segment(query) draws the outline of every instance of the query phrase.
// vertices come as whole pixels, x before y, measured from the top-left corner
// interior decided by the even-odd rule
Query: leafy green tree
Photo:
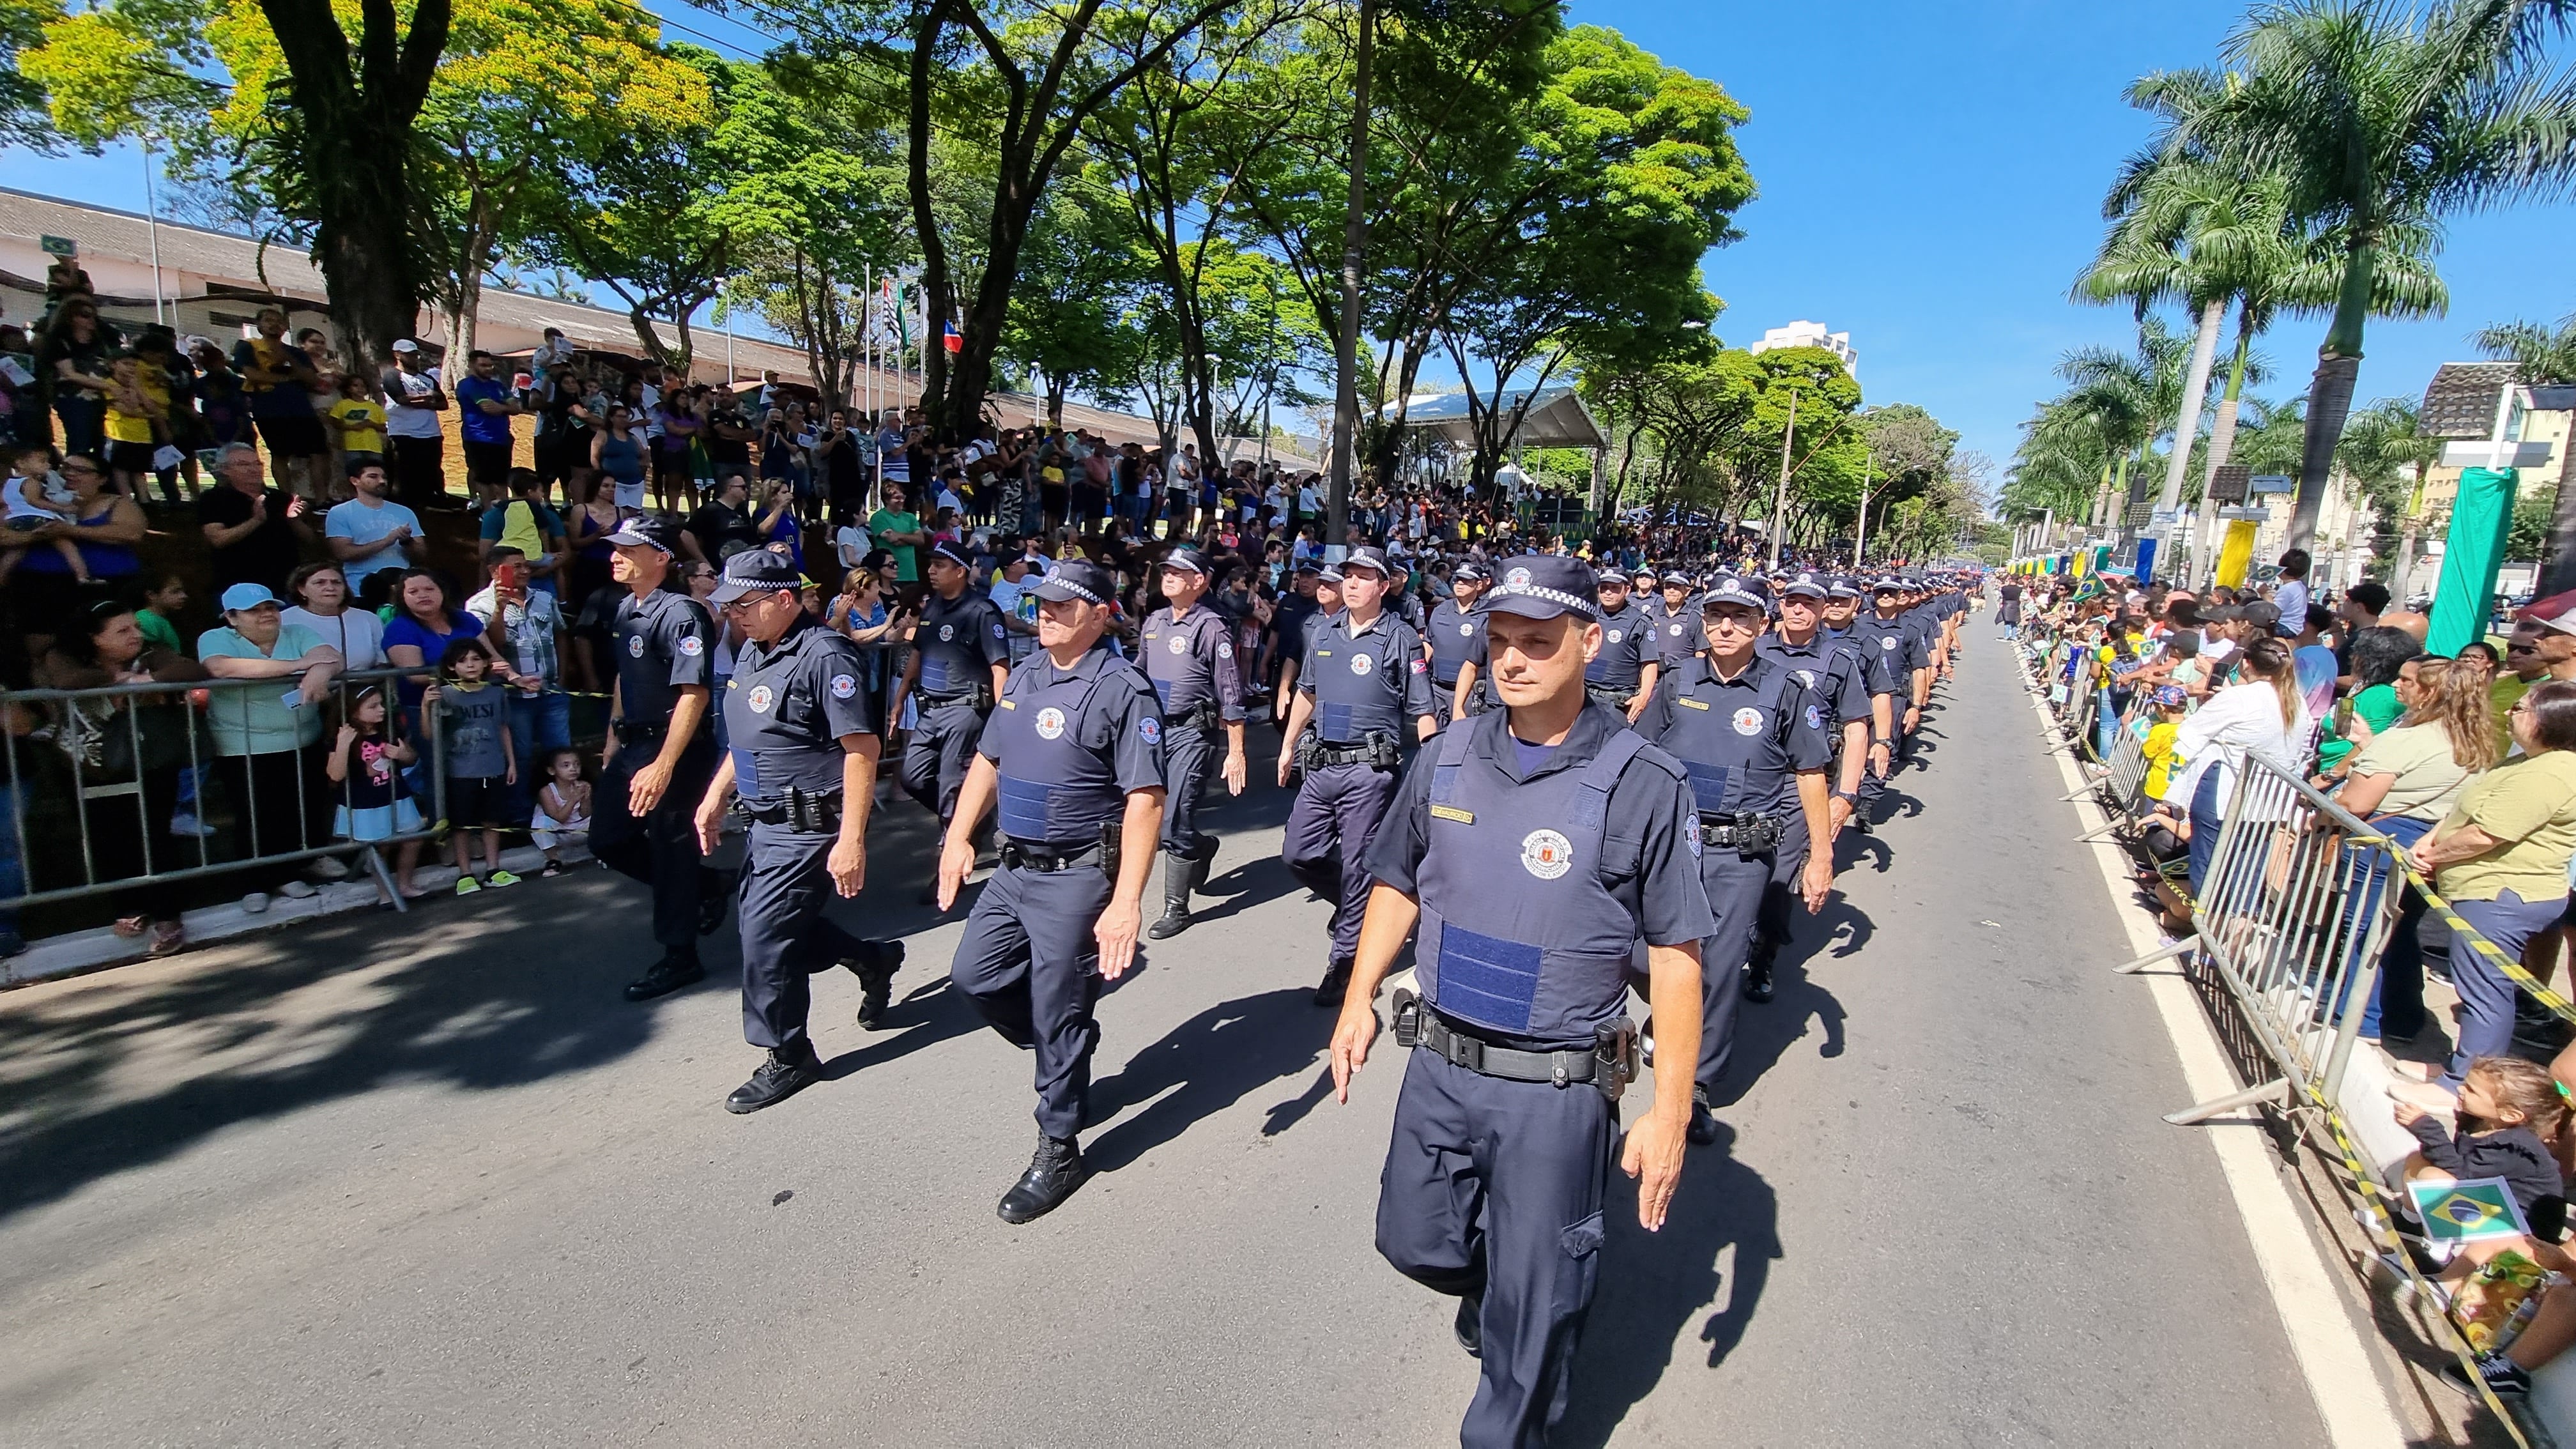
[[[1122,220],[1112,211],[1058,194],[1041,210],[1023,249],[1021,277],[1000,354],[1003,362],[1039,374],[1050,421],[1060,425],[1065,397],[1073,389],[1104,395],[1130,385],[1145,364],[1143,335],[1121,321],[1141,310],[1140,293],[1151,284],[1151,272],[1143,257],[1129,244]]]
[[[2290,214],[2305,226],[2338,229],[2345,251],[2336,309],[2313,377],[2290,546],[2311,542],[2333,455],[2354,395],[2378,252],[2392,227],[2429,225],[2452,213],[2530,196],[2561,194],[2576,180],[2576,74],[2548,68],[2541,44],[2566,17],[2564,6],[2544,0],[2450,0],[2421,14],[2344,0],[2295,0],[2259,9],[2228,41],[2221,55],[2228,70],[2197,70],[2148,78],[2132,93],[2166,119],[2158,149],[2173,156],[2205,155],[2284,180]]]

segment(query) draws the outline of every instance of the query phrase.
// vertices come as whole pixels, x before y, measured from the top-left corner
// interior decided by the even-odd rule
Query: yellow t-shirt
[[[2452,812],[2435,833],[2436,840],[2471,822],[2506,845],[2477,858],[2446,866],[2438,873],[2437,890],[2454,900],[2493,900],[2510,889],[2528,903],[2562,899],[2569,894],[2568,865],[2576,850],[2576,752],[2555,750],[2502,763],[2465,788]]]
[[[149,414],[130,414],[122,411],[111,401],[105,413],[104,431],[107,438],[114,442],[149,445],[155,441],[153,424]]]
[[[382,454],[384,450],[383,428],[386,420],[384,408],[371,399],[343,397],[329,407],[329,414],[341,426],[344,452]]]
[[[2150,765],[2143,787],[2148,798],[2161,801],[2166,797],[2175,765],[2174,746],[2180,730],[2180,721],[2159,721],[2150,727],[2142,746],[2142,754]]]

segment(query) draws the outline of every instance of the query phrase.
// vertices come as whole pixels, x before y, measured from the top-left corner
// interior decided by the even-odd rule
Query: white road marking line
[[[2302,1211],[2280,1179],[2270,1142],[2261,1130],[2223,1120],[2175,1130],[2205,1133],[2217,1155],[2289,1342],[2332,1443],[2343,1449],[2403,1449],[2408,1440]],[[2175,1050],[2192,1100],[2205,1100],[2237,1091],[2240,1086],[2190,984],[2170,969],[2142,974]],[[2146,955],[2166,943],[2130,899],[2126,854],[2109,840],[2088,845],[2129,939],[2131,957]],[[2085,783],[2069,753],[2051,755],[2068,791]],[[2088,793],[2080,806],[2099,824],[2109,819]],[[2037,694],[2028,698],[2045,731],[2053,727]]]

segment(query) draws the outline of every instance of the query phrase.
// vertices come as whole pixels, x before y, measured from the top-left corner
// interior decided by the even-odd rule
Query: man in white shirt
[[[380,464],[367,463],[352,469],[351,480],[356,496],[331,508],[325,517],[325,545],[340,564],[352,597],[366,598],[365,581],[375,573],[406,568],[425,558],[426,546],[421,522],[412,508],[387,500],[389,483]]]
[[[2284,553],[2279,560],[2280,578],[2273,601],[2280,610],[2281,623],[2278,627],[2284,637],[2294,636],[2303,623],[2310,600],[2310,591],[2306,581],[2312,565],[2311,555],[2306,550],[2293,548]]]
[[[418,343],[406,337],[393,343],[394,365],[383,370],[379,380],[386,404],[385,432],[390,442],[394,471],[406,502],[415,507],[431,507],[444,493],[442,429],[437,415],[449,406],[438,369],[427,367]]]

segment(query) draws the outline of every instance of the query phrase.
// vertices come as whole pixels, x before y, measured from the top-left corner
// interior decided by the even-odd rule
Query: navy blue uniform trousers
[[[923,700],[901,764],[901,780],[904,790],[945,825],[954,813],[955,804],[974,757],[986,717],[973,708],[969,700],[936,704]]]
[[[1811,844],[1806,818],[1793,797],[1784,815],[1782,836],[1775,847],[1769,879],[1758,918],[1757,935],[1768,938],[1775,946],[1785,944],[1791,936],[1795,910],[1799,908],[1801,898],[1800,883]]]
[[[799,833],[786,824],[752,823],[737,902],[742,961],[744,1030],[748,1043],[765,1049],[786,1046],[807,1037],[811,976],[846,961],[876,962],[878,946],[851,934],[825,917],[826,906],[838,897],[827,864],[836,834]]]
[[[1351,960],[1354,956],[1372,880],[1360,864],[1378,826],[1400,786],[1400,773],[1354,763],[1324,766],[1306,773],[1286,822],[1283,860],[1295,879],[1336,904],[1332,920],[1332,960]]]
[[[1218,737],[1184,723],[1168,723],[1165,735],[1165,771],[1166,793],[1160,840],[1161,850],[1174,855],[1187,857],[1197,848],[1199,833],[1194,821],[1212,761],[1219,759],[1223,747]]]
[[[1459,1433],[1463,1449],[1539,1449],[1565,1412],[1575,1346],[1595,1287],[1603,1232],[1603,1204],[1616,1126],[1610,1102],[1588,1083],[1564,1087],[1483,1077],[1423,1051],[1410,1053],[1381,1182],[1375,1245],[1392,1267],[1439,1293],[1483,1293],[1481,1375]]]
[[[1083,1125],[1091,1076],[1090,1059],[1099,1035],[1093,1012],[1100,986],[1095,924],[1110,898],[1112,882],[1096,863],[1051,873],[1004,865],[990,878],[966,923],[951,972],[952,983],[969,995],[992,1028],[1012,1044],[1035,1053],[1036,1121],[1050,1137],[1072,1138]]]
[[[709,884],[695,833],[694,816],[713,774],[718,755],[711,738],[693,745],[683,754],[656,808],[640,820],[629,812],[629,792],[634,771],[657,758],[660,746],[656,740],[621,747],[597,784],[590,843],[594,856],[607,866],[651,886],[653,898],[653,937],[667,951],[694,955],[701,893]]]
[[[1729,847],[1709,846],[1702,855],[1701,872],[1718,930],[1702,942],[1704,1013],[1696,1083],[1714,1095],[1730,1058],[1740,999],[1738,972],[1747,957],[1774,868],[1774,854],[1767,852],[1747,856]]]

